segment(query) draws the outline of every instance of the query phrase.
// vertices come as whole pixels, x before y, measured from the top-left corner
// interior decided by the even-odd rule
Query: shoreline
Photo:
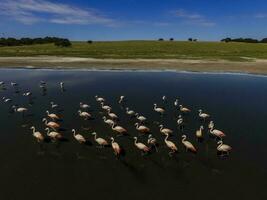
[[[204,60],[182,59],[102,59],[88,58],[70,57],[48,56],[37,56],[33,57],[0,57],[0,68],[5,68],[10,69],[14,68],[29,69],[70,69],[77,70],[81,69],[96,70],[116,70],[139,71],[166,71],[189,72],[231,73],[255,74],[258,75],[267,75],[267,59],[253,59],[246,61],[238,61],[216,60]]]

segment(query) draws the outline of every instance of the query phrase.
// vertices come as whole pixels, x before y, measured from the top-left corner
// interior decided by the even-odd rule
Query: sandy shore
[[[0,67],[5,68],[35,68],[74,69],[78,68],[99,69],[111,69],[144,70],[170,70],[185,71],[208,72],[239,72],[244,73],[263,74],[267,74],[267,60],[255,59],[251,59],[247,61],[243,62],[238,62],[222,60],[204,60],[170,59],[99,59],[89,58],[67,57],[45,56],[38,56],[34,57],[0,57]]]

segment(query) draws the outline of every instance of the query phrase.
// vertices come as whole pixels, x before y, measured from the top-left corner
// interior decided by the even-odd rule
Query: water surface
[[[93,71],[15,70],[4,69],[0,71],[0,81],[8,82],[6,90],[0,90],[0,97],[7,97],[13,100],[12,104],[0,102],[0,119],[1,127],[0,154],[1,162],[0,166],[1,188],[0,199],[71,199],[126,199],[146,198],[153,199],[169,199],[173,198],[182,199],[255,199],[267,199],[265,189],[267,182],[266,168],[267,164],[266,154],[267,130],[266,122],[267,116],[266,104],[267,100],[267,78],[259,76],[226,74],[209,74],[165,72],[139,72]],[[125,149],[125,156],[119,159],[114,156],[111,148],[97,148],[91,132],[96,131],[100,137],[107,139],[116,135],[109,126],[103,123],[102,118],[106,113],[101,110],[99,105],[95,100],[94,95],[103,96],[120,119],[118,123],[128,130],[129,135],[124,137],[115,137],[116,141]],[[46,110],[51,110],[49,102],[53,101],[61,106],[62,110],[57,113],[63,117],[61,132],[67,140],[60,142],[47,142],[42,145],[38,144],[34,139],[29,129],[33,124],[39,131],[44,132],[45,125],[40,121],[45,115]],[[125,114],[125,105],[147,117],[148,125],[159,142],[159,153],[153,152],[143,157],[133,144],[133,137],[138,136],[139,140],[145,143],[148,136],[141,136],[135,129],[134,125],[136,121]],[[207,124],[198,119],[197,110],[201,108],[211,114],[217,128],[222,130],[228,135],[223,141],[232,146],[233,150],[229,157],[219,157],[216,152],[217,142],[208,136]],[[182,145],[181,140],[182,131],[177,128],[176,121],[179,113],[173,106],[174,98],[179,98],[182,104],[192,109],[192,113],[185,116],[186,125],[184,131],[188,138],[198,149],[197,154],[186,152]],[[169,151],[166,147],[158,127],[161,123],[175,131],[175,135],[169,139],[177,144],[178,153],[172,157],[168,156]],[[93,120],[84,121],[78,116],[79,102],[90,103]],[[88,145],[81,145],[74,140],[71,133],[72,127],[88,139]],[[20,114],[11,112],[9,107],[14,104],[26,107],[30,110],[24,118]],[[201,124],[205,124],[205,140],[201,143],[196,141],[195,132]],[[166,115],[162,117],[153,111],[153,103],[166,107]],[[39,86],[40,79],[47,82],[47,92],[43,93]],[[27,97],[21,96],[24,91],[31,91],[34,95],[31,103]],[[117,103],[120,95],[127,96],[127,102],[122,106]],[[19,83],[18,93],[8,84],[12,81]],[[59,81],[65,81],[66,91],[62,92],[59,87]],[[161,97],[167,95],[168,103],[163,103]]]

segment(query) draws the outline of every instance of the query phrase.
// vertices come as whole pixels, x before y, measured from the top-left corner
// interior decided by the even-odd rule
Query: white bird
[[[112,130],[113,130],[120,134],[124,134],[128,131],[126,129],[120,126],[117,126],[116,124],[116,127],[114,122],[112,125]]]
[[[146,117],[145,117],[141,115],[138,114],[140,113],[136,113],[135,115],[137,119],[141,122],[142,122],[146,121]]]
[[[55,109],[59,107],[59,105],[54,103],[55,102],[50,102],[52,110],[53,109]]]
[[[189,150],[193,152],[197,152],[196,148],[194,147],[192,143],[186,140],[187,136],[186,135],[182,135],[182,142],[186,149],[187,150]]]
[[[85,137],[80,134],[76,133],[76,130],[74,129],[72,129],[72,132],[74,137],[78,142],[82,144],[82,143],[86,143],[86,139],[84,138]]]
[[[147,143],[150,145],[154,146],[157,152],[158,152],[157,146],[157,142],[156,138],[153,137],[152,134],[149,134]]]
[[[114,119],[118,119],[118,116],[114,113],[109,112],[112,110],[108,109],[108,114],[110,118]]]
[[[107,105],[104,105],[104,102],[101,102],[101,108],[107,111],[112,109],[111,108],[111,107]]]
[[[57,128],[58,130],[60,127],[60,125],[59,124],[55,122],[50,122],[52,121],[48,122],[46,118],[43,118],[42,122],[44,122],[47,127],[52,128],[55,132]]]
[[[60,86],[61,90],[64,90],[64,84],[65,86],[64,82],[60,82]]]
[[[11,82],[11,86],[15,87],[19,85],[18,84],[14,82]]]
[[[129,110],[128,106],[127,108],[126,106],[126,114],[130,115],[131,116],[135,115],[135,112],[133,110]]]
[[[197,139],[202,139],[203,137],[203,133],[204,127],[201,125],[199,129],[196,131],[196,135]]]
[[[113,137],[109,138],[111,139],[111,145],[113,149],[115,155],[118,156],[120,155],[122,150],[121,149],[118,143],[114,141],[114,138]]]
[[[170,135],[174,132],[172,130],[167,128],[163,128],[163,127],[162,123],[160,126],[159,124],[160,130],[160,132],[165,135]]]
[[[22,94],[24,95],[22,96],[27,96],[28,97],[32,96],[32,92],[26,92]]]
[[[99,137],[97,139],[97,134],[98,133],[94,132],[91,134],[93,135],[96,142],[102,147],[106,146],[107,144],[108,146],[108,142],[104,139]]]
[[[51,131],[51,133],[49,128],[45,128],[45,129],[47,132],[47,136],[49,136],[52,140],[56,141],[54,140],[62,139],[62,135],[59,133],[55,131]]]
[[[4,97],[1,99],[3,99],[5,103],[13,102],[12,101],[12,99]]]
[[[105,118],[107,117],[105,116],[103,116],[103,121],[107,124],[111,126],[115,123],[113,120]]]
[[[126,96],[120,96],[118,103],[120,104],[124,101],[125,97]]]
[[[0,81],[0,86],[4,86],[5,84],[5,82],[4,81]]]
[[[210,115],[206,113],[203,113],[203,112],[200,108],[199,113],[199,117],[204,120],[210,117]]]
[[[223,153],[227,153],[227,155],[229,155],[229,151],[233,150],[232,149],[232,147],[228,145],[222,143],[224,142],[221,140],[216,144],[219,144],[217,148],[217,151],[221,152],[223,156]]]
[[[165,141],[165,143],[170,150],[171,148],[171,151],[169,153],[170,156],[174,153],[178,151],[177,147],[172,141],[168,140],[169,134],[167,134],[164,141]]]
[[[44,137],[43,134],[37,131],[36,130],[34,126],[33,126],[29,129],[33,130],[33,136],[36,138],[37,142],[41,142],[44,141]]]
[[[150,148],[145,145],[145,144],[138,142],[137,141],[137,137],[134,137],[134,143],[136,147],[140,150],[141,150],[143,156],[143,153],[146,153],[150,151]]]
[[[142,133],[146,133],[150,132],[150,129],[147,127],[143,125],[139,125],[138,123],[135,123],[136,129],[137,130]]]
[[[154,104],[154,111],[155,111],[161,114],[162,116],[164,114],[165,110],[163,108],[157,107],[157,104]]]
[[[99,97],[96,95],[95,97],[97,102],[104,102],[106,100],[104,98],[100,97]]]
[[[179,105],[180,109],[181,112],[186,113],[191,112],[191,110],[185,107],[182,106],[184,105]]]
[[[80,102],[80,108],[85,109],[89,109],[91,107],[87,104],[83,104],[85,103]]]
[[[61,118],[59,116],[53,113],[49,113],[48,109],[46,112],[48,117],[55,121],[55,120],[59,120]]]
[[[174,106],[177,107],[179,102],[179,100],[177,98],[174,102]]]
[[[80,110],[78,110],[78,113],[80,117],[84,118],[84,120],[87,120],[92,117],[91,114],[90,114],[87,112],[83,112]]]

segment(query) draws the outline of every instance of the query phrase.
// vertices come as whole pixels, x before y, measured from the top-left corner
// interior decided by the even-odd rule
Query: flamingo
[[[232,147],[228,145],[222,143],[224,142],[221,140],[216,144],[219,144],[217,148],[217,151],[222,153],[222,156],[224,152],[228,153],[226,154],[229,155],[229,151],[233,150],[232,149]]]
[[[26,92],[21,95],[25,96],[30,97],[32,96],[32,92]]]
[[[97,139],[97,134],[98,133],[94,132],[91,134],[93,135],[95,140],[100,146],[100,147],[104,147],[104,146],[108,145],[108,143],[105,139],[98,137]]]
[[[130,115],[131,116],[135,115],[135,112],[133,110],[129,110],[128,106],[127,108],[126,106],[126,114]]]
[[[103,116],[103,121],[107,124],[111,126],[114,124],[112,123],[115,123],[113,120],[105,118],[107,117],[105,116]]]
[[[174,132],[172,130],[167,128],[163,128],[163,127],[162,123],[160,126],[159,124],[160,130],[160,132],[165,135],[170,135]]]
[[[51,133],[49,128],[45,128],[45,129],[47,132],[47,136],[48,136],[53,140],[62,139],[62,135],[58,132],[52,131]]]
[[[34,126],[33,126],[29,129],[33,130],[33,136],[36,138],[37,142],[43,142],[44,140],[44,136],[42,135],[43,134],[37,131],[36,130]]]
[[[12,82],[11,81],[11,86],[15,87],[18,86],[18,83]]]
[[[12,107],[16,113],[17,112],[22,113],[22,116],[24,116],[25,112],[29,111],[28,110],[27,108],[21,107],[17,108],[16,106],[12,106]]]
[[[209,129],[214,128],[214,122],[212,121],[210,121],[208,125],[208,127]]]
[[[125,96],[120,96],[118,103],[120,104],[123,103],[123,102],[125,98]]]
[[[147,143],[150,145],[153,145],[155,148],[158,153],[157,145],[157,141],[156,138],[153,137],[152,134],[149,134]]]
[[[113,137],[109,138],[111,139],[111,145],[113,149],[115,155],[118,156],[120,155],[121,151],[121,149],[118,143],[114,141],[114,138]]]
[[[145,117],[141,115],[138,114],[140,113],[136,113],[135,115],[137,119],[141,122],[142,122],[146,121],[146,117]]]
[[[178,116],[177,124],[180,126],[183,124],[183,119],[181,115]]]
[[[186,135],[182,135],[182,142],[186,149],[187,150],[189,150],[193,152],[197,152],[196,148],[195,148],[191,142],[187,141],[186,140],[187,136]]]
[[[209,118],[211,116],[209,114],[205,113],[203,113],[203,112],[200,108],[199,113],[199,117],[205,121],[205,119]]]
[[[44,122],[47,127],[52,128],[55,132],[57,128],[58,130],[60,126],[59,124],[55,122],[50,122],[52,121],[48,122],[46,118],[44,118],[43,117],[42,122]]]
[[[178,151],[177,147],[172,141],[168,140],[169,134],[166,134],[165,140],[164,140],[168,148],[172,150],[169,152],[169,155],[172,156],[172,154]]]
[[[82,143],[86,143],[86,139],[84,138],[85,137],[80,134],[76,133],[76,130],[74,129],[72,129],[72,132],[74,137],[78,142],[82,144]]]
[[[87,104],[83,104],[85,103],[80,102],[80,108],[85,109],[89,109],[91,107]]]
[[[226,136],[224,132],[223,132],[219,130],[213,128],[215,127],[210,128],[210,130],[211,135],[212,135],[216,137],[221,138]]]
[[[176,107],[178,106],[179,100],[177,99],[175,99],[174,104],[175,108]]]
[[[59,120],[61,118],[59,116],[53,113],[49,113],[48,109],[46,112],[48,117],[55,121],[55,120]]]
[[[55,109],[59,107],[59,105],[54,103],[55,102],[50,102],[52,110],[53,109]]]
[[[101,97],[99,97],[96,95],[95,97],[97,102],[101,102],[101,103],[105,101],[105,99]]]
[[[107,111],[112,109],[111,108],[111,107],[107,105],[104,105],[104,102],[101,102],[101,108]]]
[[[203,132],[201,132],[205,129],[204,128],[201,124],[200,128],[196,131],[196,136],[198,140],[202,139],[203,137]]]
[[[116,124],[116,127],[114,122],[112,125],[112,130],[116,131],[118,134],[123,134],[127,132],[128,131],[124,128],[120,126],[117,126]]]
[[[145,144],[138,142],[137,141],[137,137],[134,137],[134,143],[136,147],[140,150],[141,150],[142,156],[144,152],[145,153],[146,153],[150,151],[150,148],[145,145]]]
[[[163,96],[162,97],[163,102],[167,102],[167,98],[165,95]]]
[[[191,112],[191,110],[185,107],[182,106],[184,105],[179,105],[180,109],[181,112],[186,113]]]
[[[12,99],[4,97],[2,98],[5,103],[13,102],[12,101]]]
[[[65,86],[64,82],[60,82],[60,86],[61,90],[64,90],[64,84]]]
[[[150,132],[150,129],[147,127],[143,125],[139,125],[138,123],[135,123],[136,129],[137,130],[142,133],[146,133]]]
[[[118,119],[118,117],[115,113],[111,113],[111,111],[110,113],[111,109],[106,110],[108,111],[108,115],[113,119]]]
[[[80,110],[78,110],[78,113],[80,117],[84,118],[84,120],[87,120],[92,117],[91,114],[90,114],[87,112],[83,112]]]
[[[165,110],[163,108],[157,107],[157,104],[154,104],[154,111],[155,111],[161,114],[162,116],[164,114]]]

